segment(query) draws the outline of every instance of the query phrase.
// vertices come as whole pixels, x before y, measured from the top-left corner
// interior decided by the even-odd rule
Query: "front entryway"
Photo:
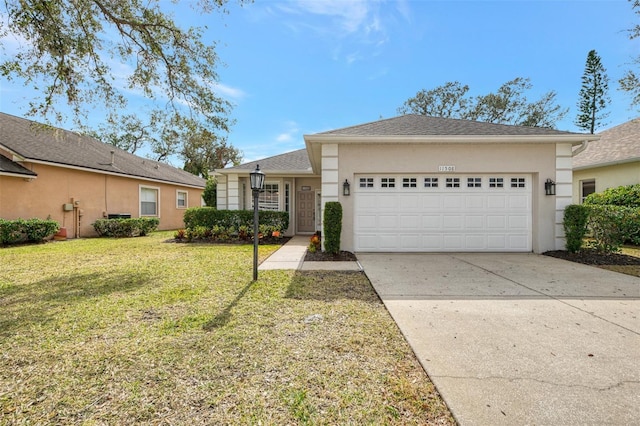
[[[315,193],[312,191],[298,191],[296,197],[296,203],[297,233],[313,233],[315,230],[315,217],[314,213],[315,197]]]

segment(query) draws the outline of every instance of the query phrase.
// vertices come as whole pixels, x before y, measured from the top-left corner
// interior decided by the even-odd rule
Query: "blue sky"
[[[587,53],[593,48],[598,52],[610,78],[609,93],[612,100],[608,122],[600,131],[624,122],[640,114],[630,107],[630,97],[619,90],[617,82],[633,58],[640,53],[640,42],[629,40],[625,31],[638,22],[628,1],[456,1],[258,0],[243,6],[228,4],[229,14],[200,16],[183,6],[177,20],[187,24],[208,25],[205,40],[217,42],[217,52],[224,65],[218,69],[220,80],[219,93],[235,105],[231,115],[236,121],[229,136],[230,143],[243,151],[245,162],[305,147],[303,135],[396,116],[398,107],[422,89],[432,89],[450,80],[470,85],[470,95],[482,95],[497,90],[500,85],[517,77],[529,77],[533,86],[528,98],[535,100],[548,91],[556,90],[558,104],[570,108],[569,115],[557,125],[560,130],[579,131],[573,123],[577,112],[576,105]],[[28,105],[3,81],[1,111],[21,116]]]

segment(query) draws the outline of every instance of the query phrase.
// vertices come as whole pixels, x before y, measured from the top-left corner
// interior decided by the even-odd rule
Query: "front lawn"
[[[196,245],[164,243],[173,234],[161,231],[148,237],[128,239],[88,239],[0,249],[0,424],[319,424],[455,424],[447,409],[364,275],[360,273],[305,273],[290,271],[261,271],[258,282],[252,283],[252,245]],[[279,247],[260,246],[261,260]]]

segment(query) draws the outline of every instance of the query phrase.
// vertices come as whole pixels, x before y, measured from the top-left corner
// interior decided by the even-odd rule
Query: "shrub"
[[[211,229],[218,227],[217,229],[223,229],[231,236],[237,236],[238,239],[243,240],[251,237],[253,232],[253,226],[254,212],[251,210],[220,210],[210,207],[196,207],[185,210],[184,218],[185,227],[192,230],[198,226],[202,226]],[[287,229],[289,225],[289,214],[286,212],[272,211],[259,211],[259,232],[266,236],[272,236],[275,231],[279,235]]]
[[[593,239],[591,246],[599,251],[606,252],[613,252],[618,251],[621,245],[626,242],[630,242],[636,244],[640,244],[640,208],[634,208],[611,205],[591,205],[589,208],[589,226]]]
[[[325,237],[325,251],[331,254],[337,254],[340,252],[342,221],[342,205],[338,202],[326,202],[325,207],[323,220],[324,222],[324,230],[323,230]]]
[[[321,237],[320,233],[316,232],[311,236],[310,241],[308,248],[309,252],[314,253],[321,250]]]
[[[33,218],[26,220],[20,219],[8,221],[0,218],[0,244],[6,245],[24,242],[40,242],[49,237],[53,236],[60,228],[59,224],[55,221],[49,219],[45,220]]]
[[[92,225],[99,236],[120,238],[127,237],[144,236],[157,229],[159,222],[159,218],[131,218],[127,219],[98,219]]]
[[[584,204],[591,205],[612,205],[628,207],[640,208],[640,184],[633,185],[630,185],[607,189],[601,192],[591,194],[584,199]]]
[[[563,225],[566,238],[566,247],[569,252],[578,252],[581,248],[583,243],[583,239],[587,231],[587,226],[589,215],[589,207],[582,205],[570,205],[565,208]]]

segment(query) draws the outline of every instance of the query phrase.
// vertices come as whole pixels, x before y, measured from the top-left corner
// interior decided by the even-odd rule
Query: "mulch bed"
[[[592,250],[585,250],[575,253],[571,253],[567,251],[558,250],[556,251],[550,251],[543,253],[545,255],[570,261],[590,265],[618,265],[623,266],[640,265],[640,258],[619,253],[602,253]]]
[[[325,252],[315,251],[317,252],[312,253],[309,251],[307,251],[304,261],[355,261],[357,260],[356,256],[352,253],[347,251],[342,251],[335,255]]]

